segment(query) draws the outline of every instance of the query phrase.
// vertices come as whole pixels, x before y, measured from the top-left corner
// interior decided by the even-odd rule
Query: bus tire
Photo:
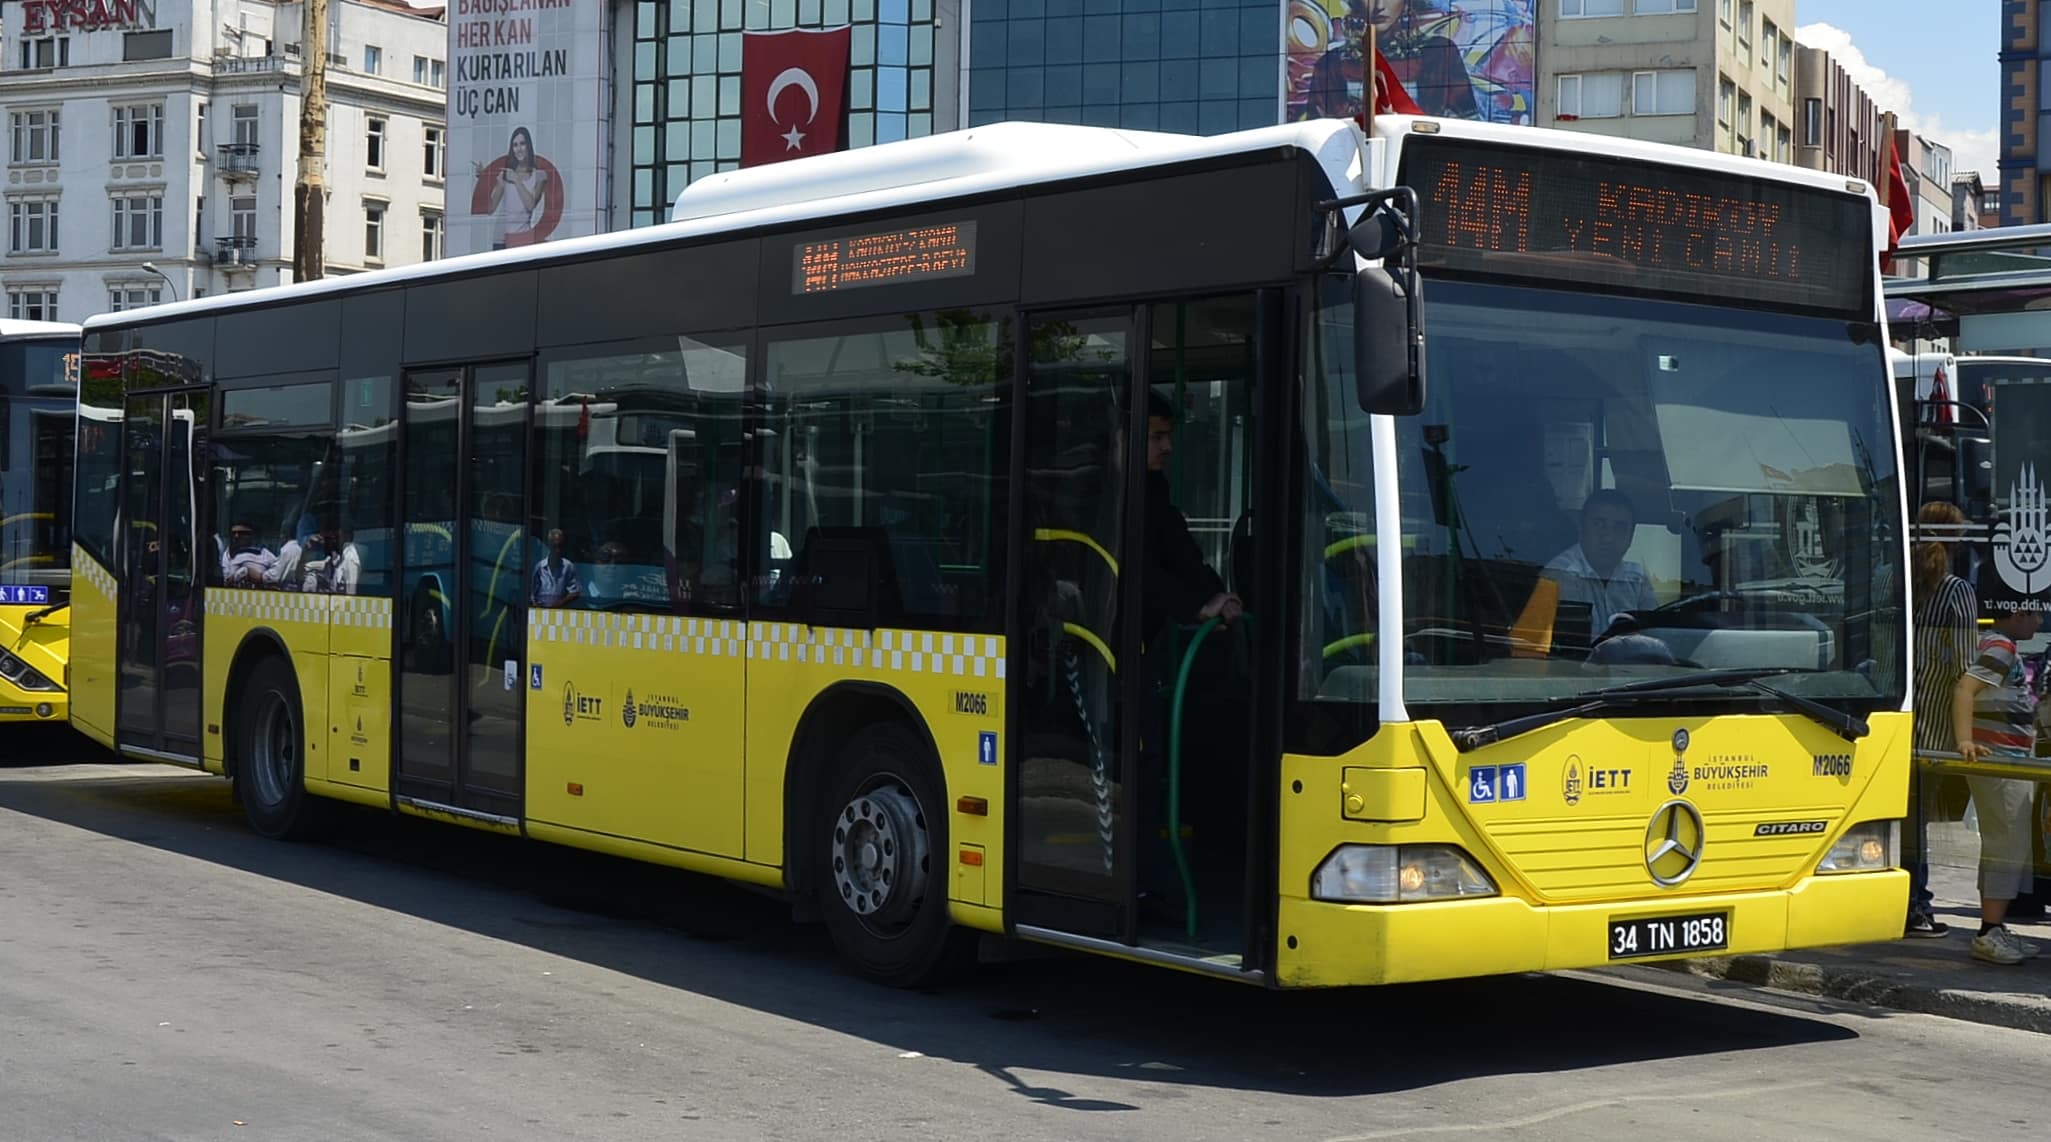
[[[815,890],[821,915],[838,952],[859,975],[890,986],[911,987],[936,980],[951,965],[964,942],[948,917],[947,817],[943,790],[929,748],[902,724],[879,724],[858,731],[839,752],[824,785],[817,813]]]
[[[270,839],[301,840],[319,835],[326,820],[320,803],[305,791],[304,763],[307,735],[295,672],[281,655],[267,655],[256,663],[242,687],[237,732],[235,782],[237,794],[252,830]]]

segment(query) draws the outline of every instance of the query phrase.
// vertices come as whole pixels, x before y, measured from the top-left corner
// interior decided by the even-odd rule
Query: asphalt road
[[[817,929],[795,926],[768,900],[694,878],[374,813],[354,814],[332,843],[282,846],[252,836],[218,780],[157,766],[45,763],[85,753],[63,741],[34,756],[1,749],[0,837],[0,1139],[1050,1139],[1440,1138],[1627,1139],[2042,1137],[2051,1040],[2019,1032],[1709,985],[1665,971],[1500,979],[1380,991],[1283,995],[1096,960],[1043,959],[988,965],[942,992],[888,992],[845,976]]]

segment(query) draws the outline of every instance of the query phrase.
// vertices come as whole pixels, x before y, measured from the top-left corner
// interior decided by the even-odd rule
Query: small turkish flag
[[[834,152],[841,149],[852,28],[845,26],[831,30],[805,29],[745,33],[742,48],[742,115],[741,166],[745,167]]]

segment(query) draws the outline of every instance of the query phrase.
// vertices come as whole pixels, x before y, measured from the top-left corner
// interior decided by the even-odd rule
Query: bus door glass
[[[1019,682],[1016,795],[1018,914],[1022,924],[1211,957],[1239,955],[1245,948],[1248,837],[1260,799],[1250,795],[1257,622],[1253,530],[1257,461],[1254,403],[1262,299],[1248,294],[1154,305],[1114,316],[1044,316],[1031,323],[1025,409],[1022,629],[1012,673]]]
[[[194,458],[205,455],[209,398],[201,391],[131,396],[126,406],[122,554],[124,590],[120,600],[120,680],[117,718],[121,744],[186,757],[197,757],[200,718],[199,615],[204,577],[196,573],[199,558],[219,558],[219,552],[199,550],[197,506],[202,500],[203,467]]]
[[[403,425],[401,631],[398,697],[401,727],[398,771],[403,795],[508,816],[518,814],[525,668],[525,487],[529,366],[522,363],[408,374]]]

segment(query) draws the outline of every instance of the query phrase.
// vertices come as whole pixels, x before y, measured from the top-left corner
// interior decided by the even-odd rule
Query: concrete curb
[[[1699,976],[1908,1012],[1919,1013],[2051,1035],[2051,996],[2024,993],[1992,992],[1938,987],[1897,979],[1858,968],[1777,959],[1765,954],[1683,960],[1670,967]]]

